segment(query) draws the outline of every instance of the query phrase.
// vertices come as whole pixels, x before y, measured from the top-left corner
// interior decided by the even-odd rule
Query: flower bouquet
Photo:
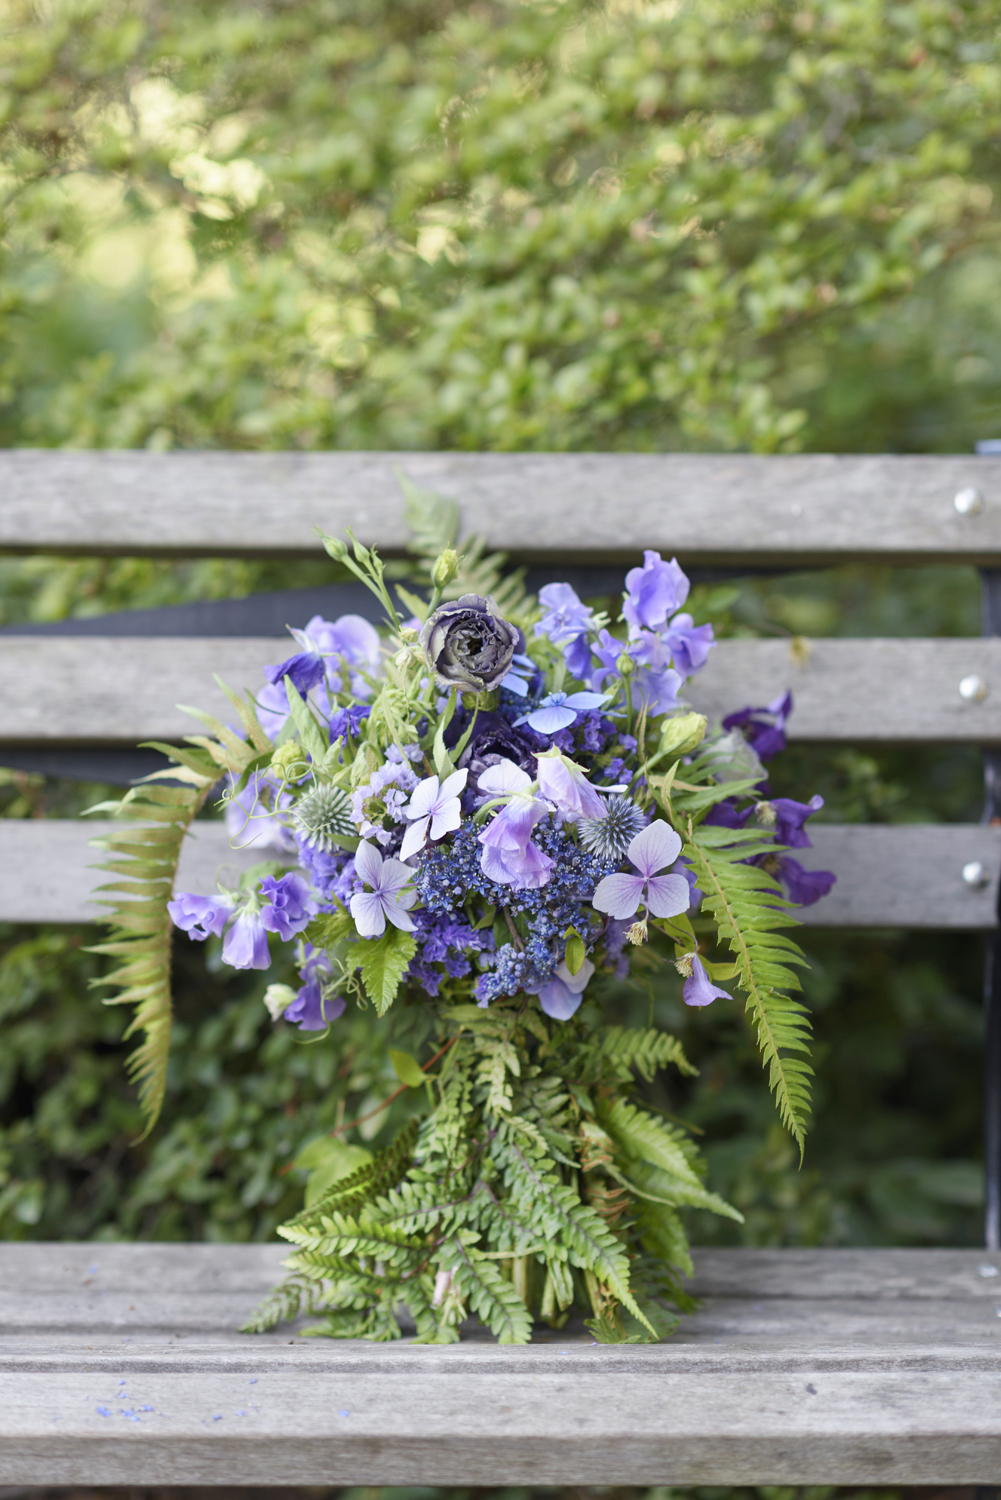
[[[801,1146],[808,1103],[808,1021],[797,991],[794,906],[821,896],[834,877],[805,871],[787,851],[808,843],[804,821],[820,804],[768,798],[762,758],[781,747],[789,699],[739,712],[714,729],[682,702],[685,681],[707,661],[714,630],[683,611],[690,585],[678,564],[650,551],[628,575],[619,619],[588,609],[567,584],[548,584],[535,599],[475,542],[459,557],[455,509],[410,490],[417,561],[405,587],[364,545],[323,537],[328,553],[370,588],[385,612],[386,635],[358,616],[312,620],[257,694],[227,692],[238,718],[231,726],[199,713],[206,732],[162,749],[174,762],[112,805],[134,824],[108,842],[113,934],[99,950],[122,961],[109,978],[146,1034],[131,1063],[151,1122],[161,1105],[170,1020],[169,955],[172,924],[196,939],[223,937],[222,959],[238,968],[268,968],[271,939],[294,946],[301,986],[270,985],[265,998],[274,1018],[333,1041],[347,1005],[370,1007],[376,1026],[394,1004],[420,1007],[426,1056],[391,1053],[401,1084],[425,1089],[428,1107],[379,1152],[344,1145],[305,1210],[279,1230],[293,1246],[287,1279],[248,1327],[259,1329],[304,1310],[322,1315],[313,1332],[379,1339],[398,1337],[404,1307],[423,1341],[450,1342],[473,1313],[505,1344],[528,1341],[535,1318],[559,1327],[577,1307],[599,1341],[661,1338],[688,1304],[680,1280],[691,1269],[682,1213],[692,1207],[741,1218],[709,1189],[690,1133],[644,1100],[641,1085],[662,1068],[693,1072],[677,1039],[657,1029],[616,1025],[614,999],[633,969],[677,966],[688,1006],[743,996],[782,1119]],[[252,842],[266,859],[233,890],[169,898],[182,836],[221,778],[235,844]]]

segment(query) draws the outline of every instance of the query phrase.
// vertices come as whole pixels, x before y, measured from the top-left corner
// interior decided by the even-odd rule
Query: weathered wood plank
[[[722,640],[688,692],[698,708],[716,718],[749,704],[765,704],[791,688],[796,704],[788,731],[792,740],[1000,744],[1001,740],[1001,639],[867,640],[833,638],[810,641],[794,651],[786,641]],[[237,690],[263,686],[262,664],[280,661],[289,648],[287,639],[155,639],[8,637],[0,642],[0,744],[133,744],[146,739],[178,740],[199,726],[176,706],[181,701],[230,719],[234,713],[212,678],[215,672]],[[966,698],[959,684],[972,677],[983,683],[983,698]]]
[[[404,535],[397,471],[462,502],[466,528],[523,558],[590,561],[635,558],[636,550],[652,546],[689,562],[804,563],[870,555],[909,561],[1001,561],[1001,460],[968,456],[778,456],[667,454],[262,453],[105,451],[0,451],[0,548],[28,551],[203,554],[316,553],[316,526],[333,533],[351,525],[362,541],[398,552]],[[984,502],[978,514],[957,514],[955,493],[970,486],[981,492]]]
[[[995,926],[1001,865],[1001,829],[974,825],[814,825],[811,830],[815,848],[794,853],[810,869],[832,869],[840,878],[830,895],[802,912],[805,924],[812,927],[867,928],[887,927],[986,930]],[[101,908],[94,904],[93,888],[107,877],[93,867],[101,856],[88,841],[115,832],[114,822],[90,820],[0,820],[0,921],[88,922],[97,919]],[[182,850],[177,889],[210,895],[221,872],[245,869],[261,857],[260,852],[233,850],[222,823],[198,822]],[[972,886],[963,879],[963,868],[975,861],[983,866],[985,884]]]
[[[580,1333],[553,1335],[527,1348],[505,1349],[472,1339],[448,1348],[242,1336],[232,1331],[234,1305],[267,1289],[284,1249],[280,1246],[52,1245],[0,1246],[0,1470],[9,1484],[264,1483],[986,1484],[995,1481],[1001,1461],[1001,1323],[995,1311],[998,1256],[975,1251],[700,1251],[695,1286],[706,1300],[676,1338],[658,1347],[601,1347]]]

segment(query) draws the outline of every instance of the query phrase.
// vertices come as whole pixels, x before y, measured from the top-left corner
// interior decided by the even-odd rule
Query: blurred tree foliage
[[[17,445],[855,450],[952,451],[1001,432],[1001,270],[998,259],[1001,0],[698,0],[682,5],[626,0],[257,0],[0,0],[0,443]],[[383,1049],[412,1043],[420,1015],[404,1011],[374,1038],[365,1015],[339,1024],[331,1041],[308,1043],[268,1020],[261,977],[223,970],[215,947],[177,943],[178,1032],[164,1120],[152,1139],[132,1148],[138,1117],[121,1071],[123,1017],[88,995],[87,930],[0,928],[0,1237],[266,1237],[299,1197],[303,1173],[290,1165],[306,1140],[372,1109],[397,1086]],[[672,981],[637,987],[634,1007],[680,1029],[702,1074],[658,1100],[703,1128],[715,1186],[745,1210],[749,1243],[975,1243],[979,1232],[980,940],[886,933],[854,940],[811,935],[808,995],[817,1019],[818,1110],[805,1170],[799,1173],[735,1014],[685,1010]],[[740,634],[976,634],[976,577],[966,569],[857,569],[744,582],[702,604]],[[45,619],[323,581],[322,564],[0,558],[0,620]],[[846,820],[976,819],[980,768],[974,752],[881,752],[792,750],[776,770],[776,791],[827,797],[825,816]],[[102,792],[0,771],[0,812],[7,816],[72,815]],[[411,1105],[406,1096],[359,1128],[367,1139],[388,1135]],[[731,1231],[698,1223],[697,1239]]]
[[[997,0],[707,0],[684,4],[622,0],[125,0],[1,0],[0,58],[3,243],[0,259],[0,437],[4,442],[119,446],[572,448],[940,446],[997,411],[997,187],[1001,106]]]

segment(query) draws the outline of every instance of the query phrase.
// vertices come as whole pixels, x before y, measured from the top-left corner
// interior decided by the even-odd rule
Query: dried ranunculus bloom
[[[493,600],[469,593],[456,601],[443,604],[433,613],[421,629],[419,640],[439,684],[446,688],[457,688],[462,692],[478,693],[495,689],[509,671],[516,651],[524,644],[519,629],[501,617]]]

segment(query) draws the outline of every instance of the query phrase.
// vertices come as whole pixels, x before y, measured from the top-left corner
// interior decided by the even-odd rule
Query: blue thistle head
[[[585,849],[602,859],[618,863],[624,856],[632,839],[646,827],[646,818],[639,808],[626,796],[614,795],[607,799],[607,812],[604,818],[583,818],[578,821],[578,832]]]
[[[349,837],[357,834],[357,829],[353,821],[350,797],[342,789],[331,785],[317,785],[295,805],[293,819],[305,842],[313,848],[329,853],[334,849],[338,838]]]

